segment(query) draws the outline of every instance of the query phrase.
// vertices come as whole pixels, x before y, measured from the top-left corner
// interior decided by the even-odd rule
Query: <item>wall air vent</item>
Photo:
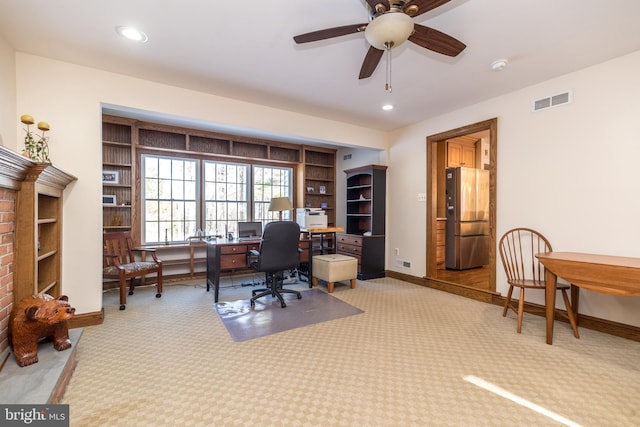
[[[554,95],[536,100],[533,103],[533,112],[535,112],[546,109],[559,106],[571,102],[571,91],[564,92]]]

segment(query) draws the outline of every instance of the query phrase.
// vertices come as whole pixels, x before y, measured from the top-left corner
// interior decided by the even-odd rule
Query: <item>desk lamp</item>
[[[291,203],[288,197],[275,197],[271,199],[270,205],[268,211],[279,211],[279,221],[283,221],[282,215],[282,211],[287,211],[292,209]]]

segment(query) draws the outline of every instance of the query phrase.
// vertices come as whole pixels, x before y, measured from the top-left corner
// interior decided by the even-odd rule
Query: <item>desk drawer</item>
[[[345,244],[361,246],[362,244],[362,238],[361,236],[345,234],[339,234],[338,233],[337,238],[338,243],[343,243]]]
[[[221,256],[220,262],[220,266],[221,270],[230,269],[234,269],[243,268],[247,267],[246,254],[242,254],[226,255]]]
[[[238,253],[245,254],[247,251],[247,245],[225,245],[220,248],[220,253],[224,255],[227,254],[234,254]]]
[[[339,242],[337,245],[337,251],[349,254],[361,255],[362,249],[362,247],[360,246],[353,245],[341,243]]]

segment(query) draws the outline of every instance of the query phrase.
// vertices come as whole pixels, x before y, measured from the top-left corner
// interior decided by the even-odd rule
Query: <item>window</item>
[[[142,190],[143,206],[142,212],[143,220],[143,242],[150,243],[185,241],[188,236],[195,235],[198,222],[197,195],[197,161],[187,159],[171,158],[144,155],[143,159],[144,183]]]
[[[249,209],[248,188],[249,182],[248,178],[249,170],[249,165],[220,162],[204,161],[205,172],[204,177],[205,223],[204,227],[206,235],[224,235],[229,232],[236,234],[237,222],[250,220]]]
[[[278,212],[269,212],[268,208],[272,197],[292,196],[293,178],[293,168],[191,159],[166,157],[151,155],[142,155],[143,184],[142,197],[142,240],[144,244],[183,242],[201,230],[207,235],[225,235],[230,232],[237,236],[237,222],[260,221],[264,224],[278,218]],[[291,211],[287,211],[283,213],[283,219],[291,219]]]
[[[254,221],[261,221],[265,224],[270,221],[277,220],[279,216],[279,212],[268,212],[271,199],[274,197],[283,197],[288,196],[291,201],[292,191],[291,192],[293,168],[274,167],[257,165],[253,169],[253,189]],[[283,220],[291,220],[291,211],[283,211]]]

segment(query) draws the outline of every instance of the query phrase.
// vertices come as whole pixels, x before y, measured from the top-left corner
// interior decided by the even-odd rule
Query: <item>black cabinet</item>
[[[385,248],[386,166],[376,165],[368,165],[362,167],[346,170],[347,178],[346,199],[346,234],[340,234],[337,238],[337,252],[358,258],[358,278],[363,280],[385,276]]]
[[[336,241],[336,252],[342,254],[354,257],[358,260],[358,279],[365,280],[376,278],[385,277],[385,235],[377,235],[367,236],[351,234],[337,234]]]
[[[372,165],[353,169],[346,170],[347,178],[347,186],[346,197],[347,213],[346,230],[348,234],[358,234],[385,235],[385,215],[386,203],[385,199],[386,185],[386,166]]]

